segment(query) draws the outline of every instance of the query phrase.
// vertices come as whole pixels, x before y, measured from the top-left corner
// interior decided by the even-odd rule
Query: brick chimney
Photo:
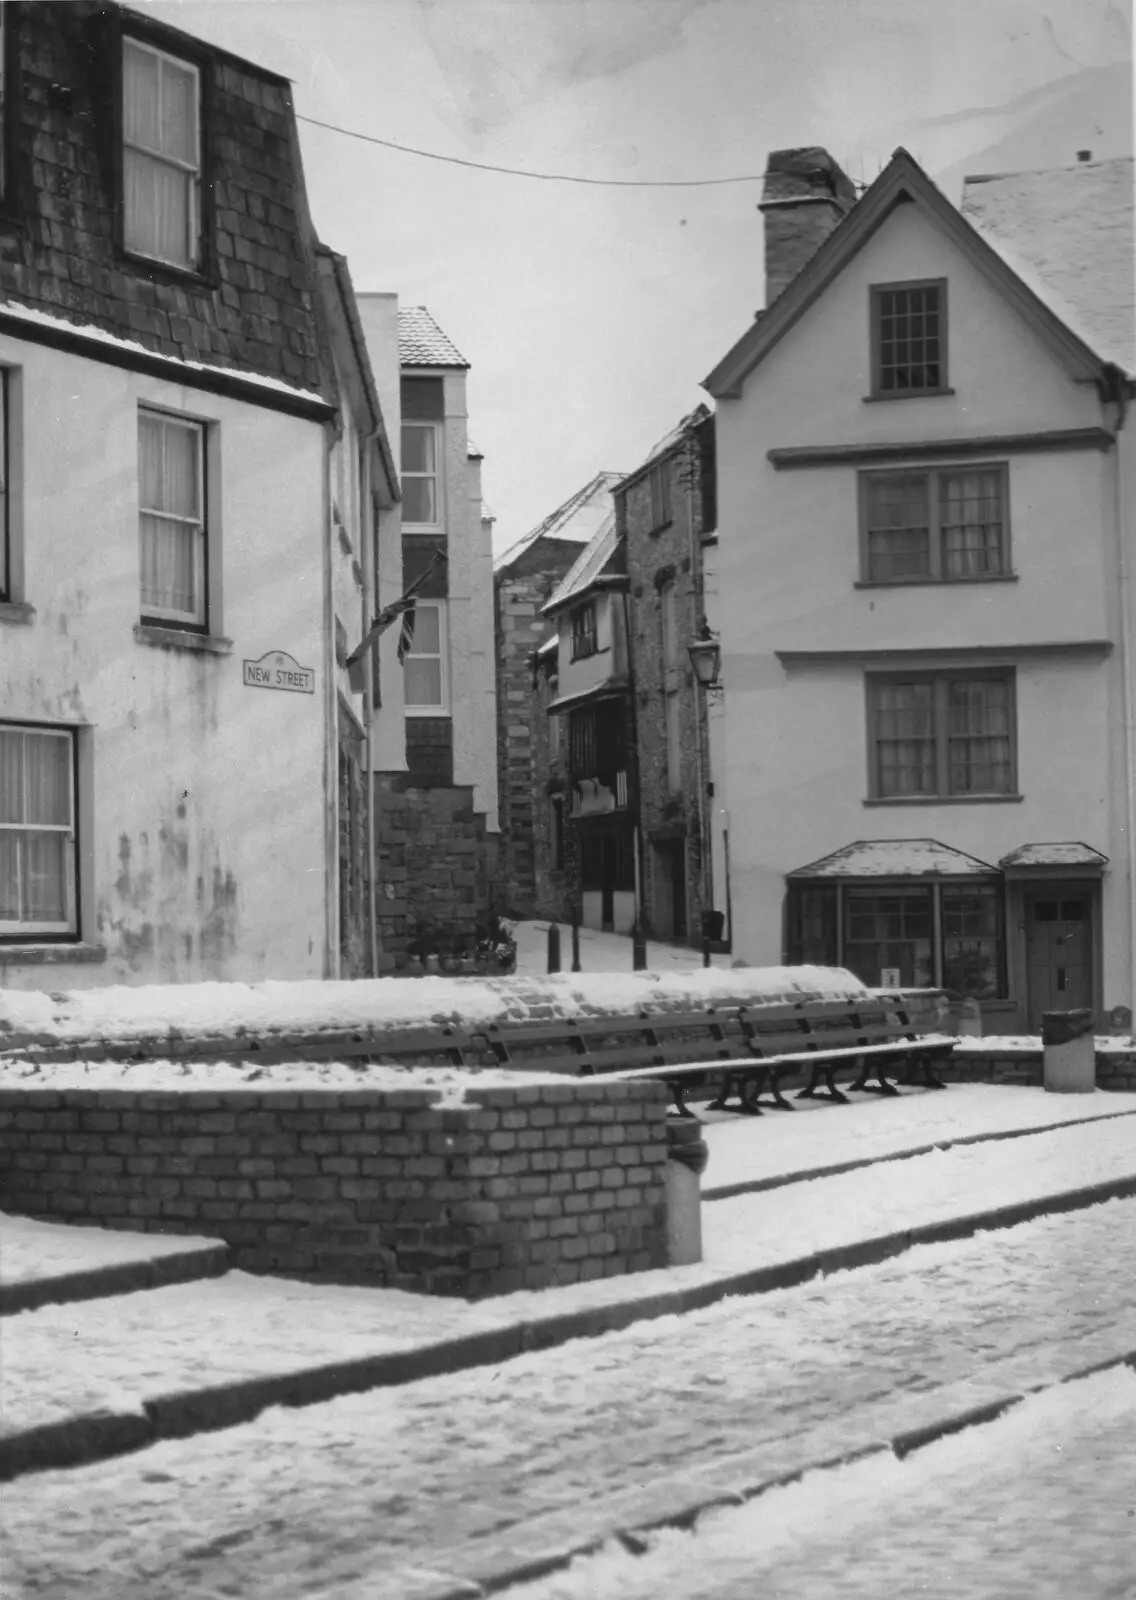
[[[764,216],[766,307],[770,307],[855,203],[857,196],[853,184],[828,152],[818,146],[770,152],[759,209]]]

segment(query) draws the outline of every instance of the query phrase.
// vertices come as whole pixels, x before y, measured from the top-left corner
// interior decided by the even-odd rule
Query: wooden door
[[[1088,1008],[1093,1006],[1092,895],[1089,885],[1057,882],[1029,890],[1024,897],[1028,1011],[1028,1025],[1031,1033],[1040,1032],[1043,1012]]]

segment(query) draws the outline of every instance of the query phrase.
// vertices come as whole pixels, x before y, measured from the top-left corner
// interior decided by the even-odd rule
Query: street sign
[[[243,679],[245,686],[310,694],[315,692],[315,669],[301,666],[287,651],[269,651],[257,660],[243,660]]]

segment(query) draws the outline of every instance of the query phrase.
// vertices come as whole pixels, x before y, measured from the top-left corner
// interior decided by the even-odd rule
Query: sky
[[[484,456],[483,487],[499,550],[514,542],[601,470],[629,472],[704,394],[699,385],[764,304],[759,181],[770,149],[823,144],[856,182],[869,183],[902,143],[956,201],[964,174],[1072,164],[1082,148],[1104,157],[1132,153],[1131,12],[1123,0],[509,0],[133,0],[134,6],[291,78],[298,115],[462,160],[627,183],[742,177],[750,181],[694,187],[614,187],[507,176],[397,152],[300,121],[300,135],[312,213],[321,239],[347,256],[357,291],[395,290],[404,305],[426,305],[469,362],[469,436]]]

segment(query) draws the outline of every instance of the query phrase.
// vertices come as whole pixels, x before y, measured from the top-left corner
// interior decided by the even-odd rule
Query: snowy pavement
[[[581,927],[579,937],[581,972],[630,972],[633,967],[633,946],[630,936]],[[517,975],[538,976],[547,973],[548,920],[527,920],[515,924],[512,933],[517,946]],[[648,970],[655,972],[680,972],[693,971],[702,967],[702,950],[680,945],[648,941],[646,947]],[[572,960],[571,929],[569,923],[559,923],[560,935],[561,971],[570,971]],[[732,968],[733,957],[716,953],[711,956],[711,965],[723,969]]]
[[[741,1186],[782,1182],[784,1177],[890,1158],[933,1145],[985,1137],[993,1138],[1083,1120],[1136,1113],[1136,1094],[1097,1092],[1090,1095],[1049,1095],[1040,1088],[980,1084],[951,1086],[947,1093],[903,1089],[895,1100],[868,1096],[842,1107],[820,1100],[795,1102],[793,1115],[770,1110],[758,1120],[700,1109],[711,1159],[702,1183],[704,1198]]]
[[[972,1144],[715,1202],[703,1209],[704,1260],[699,1264],[487,1299],[473,1305],[384,1290],[315,1286],[232,1273],[221,1279],[29,1312],[5,1320],[2,1409],[8,1434],[100,1411],[140,1414],[146,1402],[164,1395],[364,1360],[453,1338],[514,1328],[516,1349],[571,1337],[557,1321],[617,1310],[624,1321],[708,1303],[722,1295],[764,1289],[825,1270],[871,1258],[871,1241],[883,1241],[879,1255],[907,1250],[913,1229],[972,1230],[970,1219],[1011,1206],[1045,1207],[1062,1194],[1109,1182],[1136,1185],[1136,1122],[1122,1116],[1004,1141]],[[879,1114],[907,1108],[888,1101],[877,1108]],[[360,1385],[344,1377],[342,1391]]]
[[[220,1241],[186,1235],[147,1234],[68,1224],[63,1225],[0,1213],[0,1287],[83,1273],[161,1257],[176,1256],[214,1248],[226,1249]]]
[[[315,1594],[338,1600],[457,1593],[459,1580],[546,1552],[555,1541],[575,1549],[720,1487],[739,1495],[789,1471],[832,1460],[965,1410],[1136,1352],[1136,1201],[1121,1200],[960,1241],[923,1246],[887,1263],[518,1357],[500,1368],[459,1373],[296,1410],[274,1410],[245,1426],[180,1440],[76,1470],[27,1476],[5,1487],[6,1569],[13,1593],[55,1600],[81,1593],[89,1600],[294,1600]],[[852,1548],[887,1551],[889,1507],[862,1496]],[[951,1547],[966,1548],[967,1524],[930,1487],[925,1511],[896,1512],[912,1530],[949,1514]],[[822,1484],[806,1534],[840,1553],[840,1522],[828,1525]],[[656,1567],[651,1594],[749,1597],[755,1587],[708,1589],[660,1584]],[[767,1593],[923,1593],[914,1584],[831,1591],[822,1584]],[[1121,1488],[1122,1456],[1097,1487],[1110,1517]],[[1012,1452],[1002,1481],[1009,1496],[1019,1475]],[[769,1196],[792,1218],[792,1189]],[[985,1148],[1020,1153],[1031,1139]],[[1070,1130],[1083,1139],[1119,1124]],[[606,1590],[585,1587],[575,1593],[606,1599]]]
[[[545,1579],[509,1590],[512,1600],[721,1600],[751,1600],[756,1593],[787,1600],[878,1600],[884,1596],[920,1596],[922,1600],[1071,1600],[1124,1600],[1136,1591],[1136,1489],[1132,1473],[1132,1442],[1136,1429],[1136,1371],[1122,1366],[1027,1398],[999,1419],[936,1442],[901,1460],[888,1451],[830,1471],[808,1473],[800,1483],[770,1490],[741,1508],[707,1512],[692,1530],[664,1529],[649,1537],[646,1551],[637,1556],[617,1542]]]

